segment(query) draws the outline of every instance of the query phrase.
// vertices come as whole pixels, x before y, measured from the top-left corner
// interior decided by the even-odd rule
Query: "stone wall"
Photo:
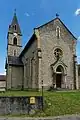
[[[6,55],[10,56],[14,56],[14,50],[16,50],[16,57],[17,55],[18,57],[21,52],[21,36],[18,35],[16,36],[17,40],[17,46],[15,45],[13,45],[13,38],[16,37],[12,34],[9,34],[8,39],[8,52],[7,50],[8,54]]]
[[[38,118],[34,117],[36,118],[30,117],[23,117],[25,118],[17,117],[0,117],[0,120],[80,120],[80,115],[64,115],[66,116],[62,116],[52,117],[36,117]]]
[[[80,120],[80,115],[64,115],[66,116],[62,116],[52,117],[34,117],[36,118],[32,117],[23,117],[25,118],[19,117],[0,117],[0,120]]]
[[[64,86],[66,83],[66,88],[73,89],[74,89],[74,68],[73,55],[77,53],[75,52],[76,46],[75,48],[76,44],[76,41],[73,45],[73,39],[75,42],[75,39],[65,27],[59,20],[60,19],[55,19],[57,20],[54,20],[45,25],[43,25],[43,26],[39,28],[40,42],[41,49],[42,55],[42,60],[41,67],[40,65],[42,72],[41,70],[42,74],[41,73],[42,77],[42,78],[44,82],[44,87],[48,87],[52,85],[53,78],[52,76],[51,69],[50,65],[54,64],[56,60],[54,55],[54,51],[56,48],[60,48],[63,52],[63,55],[60,61],[56,64],[55,63],[55,67],[54,71],[56,71],[57,66],[60,65],[64,67],[66,71],[65,73],[66,77],[66,80],[63,81]],[[60,36],[61,37],[57,38],[56,33],[56,29],[57,25],[60,29]]]
[[[10,86],[14,89],[17,89],[15,88],[20,89],[22,88],[23,80],[23,67],[17,66],[12,66],[12,86]]]
[[[38,88],[38,65],[37,50],[37,42],[35,39],[34,41],[31,45],[27,51],[22,57],[22,61],[24,65],[24,89],[29,88],[29,89],[33,88],[37,89],[35,88]]]
[[[0,81],[0,91],[5,91],[6,87],[6,81]]]
[[[8,65],[7,67],[6,76],[6,87],[7,89],[11,89],[11,66]]]
[[[12,114],[16,115],[14,114],[34,114],[36,110],[42,109],[42,97],[35,97],[35,104],[30,104],[30,97],[0,97],[0,115]]]
[[[79,88],[80,90],[80,75],[78,75],[78,80]]]
[[[21,89],[22,88],[23,80],[23,67],[17,66],[8,66],[7,73],[7,82],[6,80],[7,89],[12,89],[10,88],[15,89]]]

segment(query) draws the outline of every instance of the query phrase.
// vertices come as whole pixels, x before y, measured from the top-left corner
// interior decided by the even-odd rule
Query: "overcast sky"
[[[69,29],[78,39],[77,45],[77,49],[78,63],[80,63],[80,0],[0,0],[0,74],[4,74],[5,72],[5,63],[6,55],[7,39],[7,35],[9,23],[10,25],[13,17],[15,7],[16,9],[18,19],[21,29],[23,35],[22,40],[22,45],[24,46],[26,44],[33,32],[33,28],[34,28],[47,22],[55,18],[56,13],[58,13],[60,17],[60,18]]]

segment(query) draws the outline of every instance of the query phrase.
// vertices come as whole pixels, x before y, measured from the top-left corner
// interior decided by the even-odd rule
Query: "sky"
[[[6,57],[7,39],[8,27],[12,20],[14,13],[14,9],[16,9],[16,12],[20,26],[22,33],[22,46],[24,47],[27,42],[31,36],[34,28],[39,26],[55,18],[56,17],[56,13],[58,13],[60,18],[63,22],[69,29],[74,35],[77,39],[78,38],[77,42],[76,53],[78,57],[77,58],[78,63],[80,63],[80,0],[0,0],[0,74],[5,74],[5,61]]]

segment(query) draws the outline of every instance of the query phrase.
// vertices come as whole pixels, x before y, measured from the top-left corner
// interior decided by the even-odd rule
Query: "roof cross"
[[[56,17],[59,17],[59,15],[60,14],[56,13]]]
[[[14,14],[16,14],[16,7],[14,10]]]

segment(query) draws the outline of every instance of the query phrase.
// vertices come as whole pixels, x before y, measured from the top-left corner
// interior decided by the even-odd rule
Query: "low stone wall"
[[[25,118],[19,117],[3,117],[5,118],[1,117],[0,116],[0,120],[80,120],[80,115],[67,115],[65,116],[50,117],[41,117],[33,118],[29,117],[31,118],[27,117],[23,117]]]
[[[0,115],[13,114],[34,114],[36,110],[42,109],[42,97],[40,96],[41,97],[37,97],[39,96],[35,97],[35,104],[30,104],[30,97],[0,97]]]

